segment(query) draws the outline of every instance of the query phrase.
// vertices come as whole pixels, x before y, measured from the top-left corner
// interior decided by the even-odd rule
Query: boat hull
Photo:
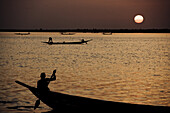
[[[83,43],[88,44],[86,43],[92,40],[86,40],[88,41],[78,42],[41,42],[44,43],[51,45],[54,45],[59,44],[57,45],[64,44],[62,45],[67,44],[85,44]]]
[[[54,110],[63,109],[70,108],[68,109],[81,110],[95,110],[93,111],[99,110],[97,111],[104,110],[108,110],[108,111],[112,110],[116,111],[117,110],[123,112],[123,111],[134,112],[144,112],[151,113],[149,112],[159,113],[163,113],[170,112],[170,107],[160,106],[142,105],[125,103],[108,101],[101,100],[88,98],[86,97],[82,97],[65,94],[61,93],[55,92],[50,91],[42,93],[36,88],[30,86],[18,81],[15,82],[23,86],[28,88],[32,93],[44,103],[48,106],[54,109]],[[121,108],[123,109],[120,109]]]

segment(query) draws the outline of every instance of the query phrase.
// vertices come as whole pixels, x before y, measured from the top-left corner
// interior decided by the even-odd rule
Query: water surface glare
[[[19,80],[32,86],[36,87],[36,83],[40,78],[40,73],[45,71],[49,78],[55,68],[57,71],[57,80],[50,83],[49,87],[52,91],[93,98],[111,101],[150,105],[170,106],[170,66],[169,64],[170,34],[150,33],[115,33],[111,35],[103,35],[100,33],[77,33],[74,35],[61,35],[58,33],[38,33],[34,32],[29,35],[15,35],[14,32],[0,32],[0,86],[0,110],[1,110],[7,113],[16,112],[27,112],[33,111],[33,107],[36,99],[27,89],[15,83],[15,80]],[[51,45],[40,43],[48,40],[48,37],[52,37],[54,42],[73,41],[80,41],[83,37],[85,40],[94,39],[87,44],[77,45]],[[42,103],[38,109],[37,112],[47,111],[51,109]]]

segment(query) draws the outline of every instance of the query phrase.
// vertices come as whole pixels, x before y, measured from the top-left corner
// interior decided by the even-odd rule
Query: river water
[[[124,102],[129,103],[149,105],[170,106],[170,67],[169,62],[170,34],[150,33],[114,33],[111,35],[104,35],[100,33],[77,33],[74,35],[62,35],[58,33],[37,32],[33,32],[29,35],[17,35],[13,32],[0,32],[0,86],[0,111],[5,113],[18,112],[38,112],[49,111],[52,109],[41,102],[40,106],[41,107],[34,111],[33,108],[34,104],[37,99],[32,93],[25,88],[15,83],[15,79],[30,85],[36,87],[37,82],[40,78],[40,73],[45,71],[49,78],[55,68],[57,70],[57,80],[50,83],[49,87],[51,91],[92,98],[117,102]],[[94,39],[87,44],[75,45],[49,45],[41,42],[48,41],[48,37],[52,37],[54,42],[73,41],[79,41],[82,39],[88,40],[89,39]]]

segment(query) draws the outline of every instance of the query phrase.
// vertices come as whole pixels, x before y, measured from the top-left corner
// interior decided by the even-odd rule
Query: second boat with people
[[[86,40],[82,39],[81,41],[71,42],[72,41],[68,42],[64,42],[66,41],[60,42],[53,42],[52,38],[50,36],[48,42],[41,42],[43,43],[50,44],[48,45],[59,44],[86,44],[90,41],[92,41],[92,39],[88,40]]]

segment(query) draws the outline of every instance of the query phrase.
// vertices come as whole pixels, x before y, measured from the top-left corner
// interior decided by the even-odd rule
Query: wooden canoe
[[[64,44],[62,45],[67,44],[84,44],[84,43],[88,44],[86,43],[92,40],[85,40],[87,41],[74,42],[41,42],[43,43],[50,44],[48,45],[59,44]]]
[[[38,89],[34,87],[32,87],[26,84],[19,81],[14,81],[17,83],[27,88],[38,98],[44,103],[55,110],[62,109],[66,110],[67,108],[70,109],[86,111],[92,111],[90,110],[97,111],[103,110],[106,111],[114,111],[125,112],[123,111],[130,112],[134,112],[134,113],[138,112],[155,113],[165,113],[170,112],[170,107],[163,106],[159,106],[143,105],[133,104],[117,102],[107,101],[95,99],[93,99],[85,97],[75,96],[61,93],[49,91],[42,94],[43,93],[40,93]]]

